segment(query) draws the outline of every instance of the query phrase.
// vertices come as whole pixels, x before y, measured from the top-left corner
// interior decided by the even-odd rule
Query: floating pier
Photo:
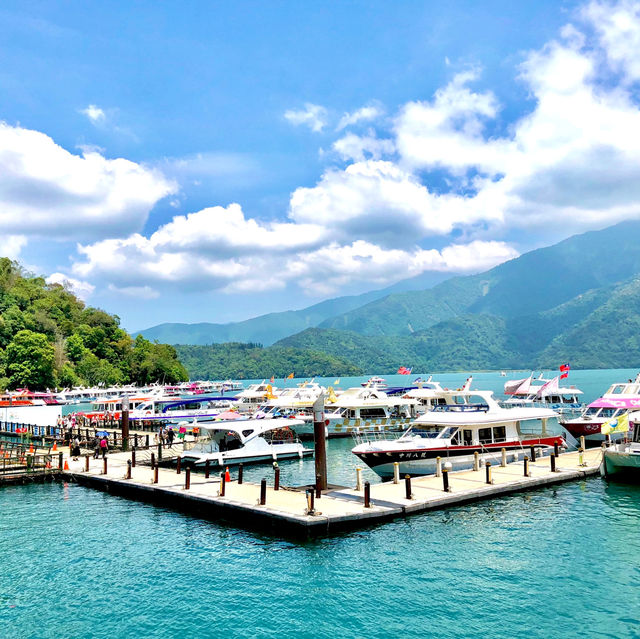
[[[589,477],[598,474],[602,455],[602,449],[593,449],[583,452],[574,452],[509,463],[504,465],[482,466],[475,470],[452,472],[442,471],[440,476],[426,476],[374,484],[365,483],[359,488],[332,488],[321,492],[314,489],[294,489],[271,485],[242,482],[236,475],[226,480],[217,472],[209,477],[184,468],[170,469],[132,464],[130,454],[118,453],[108,455],[105,461],[86,457],[77,462],[70,461],[64,476],[80,484],[125,497],[151,502],[167,507],[187,511],[209,519],[237,523],[255,529],[272,529],[282,536],[320,536],[339,531],[356,529],[402,516],[490,498],[520,491]],[[269,483],[273,484],[273,473],[264,470],[270,476]]]

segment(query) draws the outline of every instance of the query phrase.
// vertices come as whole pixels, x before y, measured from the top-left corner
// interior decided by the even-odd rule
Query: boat
[[[624,440],[614,443],[603,449],[603,457],[600,470],[602,476],[608,478],[612,475],[624,475],[631,479],[640,479],[640,411],[628,412],[629,433],[622,433]]]
[[[263,420],[251,419],[242,421],[212,423],[201,426],[200,433],[196,442],[185,442],[185,451],[179,455],[182,461],[193,466],[203,465],[208,461],[210,465],[223,467],[229,465],[276,461],[284,459],[299,458],[313,454],[313,450],[307,448],[297,439],[293,430],[297,425],[296,420],[280,419]]]
[[[254,413],[260,406],[264,404],[266,400],[277,396],[278,390],[269,383],[264,380],[262,382],[249,385],[247,388],[235,395],[235,405],[241,413]]]
[[[444,406],[448,404],[454,404],[456,401],[455,397],[460,397],[460,393],[464,393],[468,391],[473,379],[472,375],[467,379],[461,388],[455,389],[443,388],[439,382],[433,380],[431,375],[426,382],[419,382],[416,388],[407,389],[403,397],[415,401],[416,405],[415,411],[417,416],[435,409],[439,406]]]
[[[0,396],[0,422],[26,424],[41,426],[49,426],[56,423],[62,412],[62,405],[49,393],[36,393],[23,389],[22,390]]]
[[[361,383],[361,386],[370,388],[385,389],[387,386],[387,382],[384,378],[377,376],[372,376],[365,382]]]
[[[560,421],[562,425],[575,439],[585,436],[585,441],[592,442],[602,442],[607,438],[601,432],[601,427],[603,423],[611,419],[616,418],[626,413],[640,409],[640,373],[635,379],[624,383],[615,383],[599,398],[587,405],[579,417]],[[612,433],[611,438],[615,440],[625,437],[625,433]]]
[[[455,469],[472,467],[476,451],[482,462],[500,463],[503,447],[511,459],[521,457],[528,453],[532,445],[543,452],[555,446],[566,446],[563,436],[549,434],[549,422],[556,422],[558,415],[553,410],[539,407],[527,407],[505,408],[499,405],[491,391],[478,391],[464,390],[453,396],[453,402],[443,405],[416,418],[408,429],[397,439],[380,439],[367,433],[355,437],[360,442],[351,452],[383,478],[391,478],[394,473],[394,462],[398,462],[400,475],[426,475],[436,473],[437,457]]]
[[[129,414],[130,422],[157,423],[176,425],[183,421],[189,421],[198,422],[198,426],[204,423],[216,420],[220,414],[230,409],[234,405],[233,398],[222,396],[202,396],[198,395],[186,398],[168,397],[151,398],[144,402],[137,405]]]
[[[502,404],[507,407],[518,406],[538,406],[552,409],[566,419],[577,417],[585,407],[584,402],[580,399],[584,392],[574,386],[564,387],[559,386],[559,378],[545,379],[542,374],[534,380],[532,375],[528,378],[506,382],[504,386],[505,394],[509,396]]]

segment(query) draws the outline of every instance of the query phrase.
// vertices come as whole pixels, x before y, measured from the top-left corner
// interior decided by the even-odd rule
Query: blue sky
[[[225,2],[3,2],[0,8],[0,216],[3,252],[55,281],[67,280],[89,303],[118,314],[131,331],[166,321],[227,321],[309,305],[327,297],[364,292],[429,270],[454,274],[478,272],[535,247],[555,242],[572,234],[638,216],[640,150],[638,101],[640,10],[631,2]]]

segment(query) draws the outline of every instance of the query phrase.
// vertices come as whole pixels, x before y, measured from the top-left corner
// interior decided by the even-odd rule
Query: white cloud
[[[306,125],[314,132],[320,132],[327,125],[328,119],[328,113],[326,108],[322,106],[306,102],[304,110],[287,110],[283,116],[293,125]]]
[[[87,108],[80,110],[92,123],[96,124],[105,121],[106,117],[105,112],[99,107],[95,105],[91,104],[86,107]]]
[[[45,280],[47,284],[59,284],[65,286],[81,299],[86,300],[94,291],[96,287],[87,282],[76,279],[59,272],[57,272],[48,276]]]
[[[107,236],[120,236],[141,228],[153,206],[162,198],[177,191],[177,185],[167,179],[158,171],[124,159],[107,159],[96,151],[86,151],[81,155],[72,154],[58,145],[45,134],[0,122],[0,232],[45,237],[51,239],[90,239]]]
[[[343,160],[351,160],[359,162],[369,158],[376,160],[393,153],[395,148],[394,142],[389,139],[378,139],[372,129],[365,136],[359,136],[352,133],[348,133],[332,144],[332,148],[340,155]]]
[[[0,241],[0,256],[12,259],[17,259],[19,256],[22,250],[27,244],[27,237],[20,235],[3,235]]]
[[[107,287],[110,292],[134,298],[138,300],[148,300],[160,298],[160,293],[156,290],[149,286],[138,286],[118,287],[111,284]]]
[[[363,121],[372,121],[377,119],[384,115],[384,111],[381,106],[373,105],[368,105],[350,113],[345,113],[340,120],[336,129],[339,131],[349,126],[351,126]]]

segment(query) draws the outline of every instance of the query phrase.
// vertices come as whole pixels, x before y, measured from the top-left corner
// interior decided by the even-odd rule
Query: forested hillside
[[[7,258],[0,258],[0,389],[26,387],[32,390],[40,390],[73,386],[79,384],[95,385],[101,383],[108,385],[126,383],[144,384],[159,381],[174,382],[188,379],[188,373],[177,358],[175,348],[166,344],[153,344],[140,336],[133,340],[128,333],[119,327],[119,318],[96,308],[88,307],[64,286],[57,284],[47,284],[44,279],[25,272],[19,264]]]

